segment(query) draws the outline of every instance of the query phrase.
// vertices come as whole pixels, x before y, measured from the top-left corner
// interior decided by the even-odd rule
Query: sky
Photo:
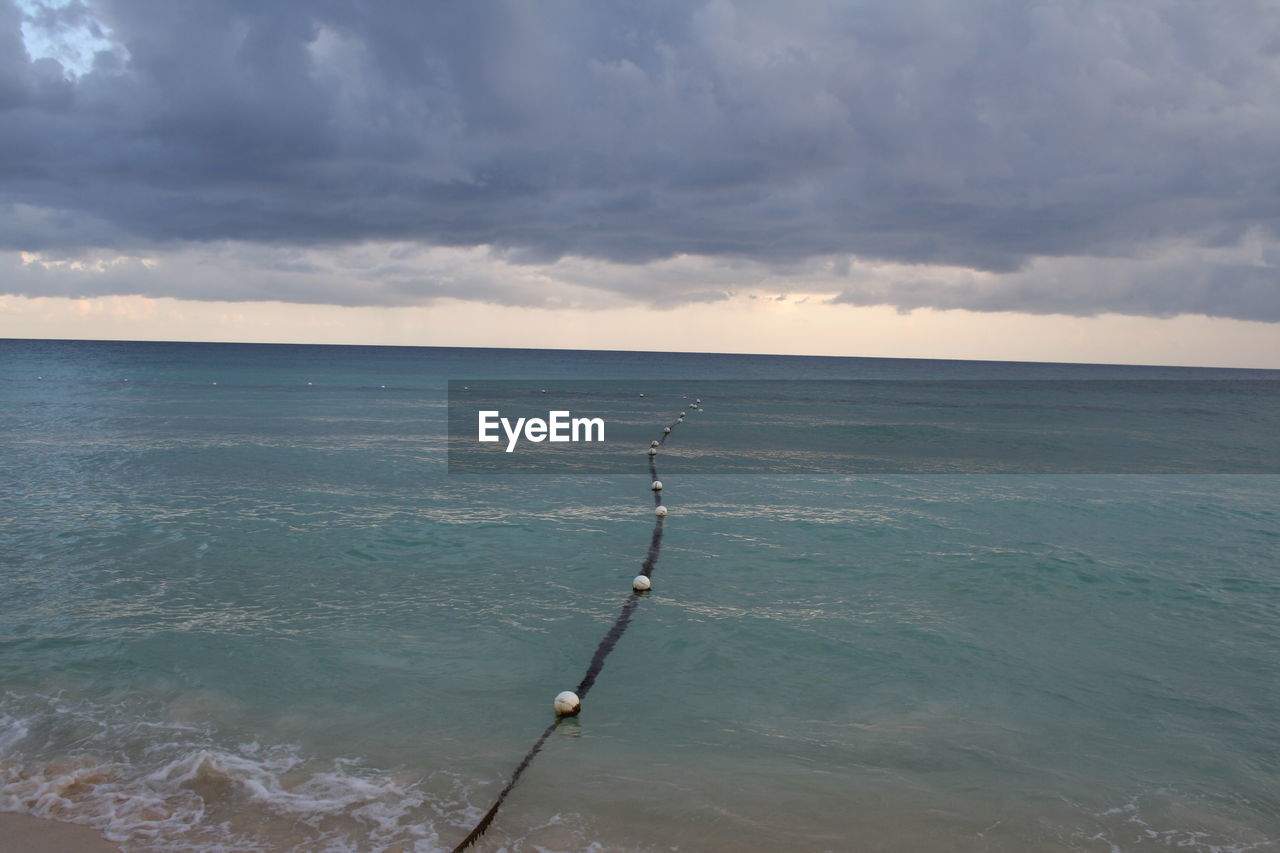
[[[803,3],[714,0],[471,0],[464,2],[297,0],[0,0],[0,337],[258,341],[668,350],[1280,367],[1280,6],[1267,0],[810,0]]]

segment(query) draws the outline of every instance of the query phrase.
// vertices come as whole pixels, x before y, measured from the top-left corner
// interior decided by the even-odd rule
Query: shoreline
[[[42,818],[19,812],[0,812],[0,853],[70,853],[120,853],[120,848],[108,840],[97,831],[87,826]]]

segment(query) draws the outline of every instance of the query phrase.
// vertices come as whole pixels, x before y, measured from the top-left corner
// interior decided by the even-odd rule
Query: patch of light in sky
[[[120,47],[111,38],[111,31],[96,18],[91,7],[82,0],[17,0],[16,5],[23,15],[22,32],[25,47],[31,59],[51,58],[59,62],[68,75],[79,76],[92,69],[95,53]]]

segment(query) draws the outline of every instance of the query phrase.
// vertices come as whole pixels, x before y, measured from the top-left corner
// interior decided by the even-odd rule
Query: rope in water
[[[648,587],[640,588],[633,584],[633,589],[611,627],[597,646],[583,678],[574,691],[579,702],[585,698],[602,670],[606,659],[629,626],[632,616]],[[490,808],[464,840],[454,847],[452,853],[461,853],[478,840],[492,823],[500,808],[523,774],[541,750],[549,737],[568,716],[577,716],[577,708],[558,717],[546,727],[512,773],[511,777]],[[673,428],[684,422],[687,412],[681,412],[677,419],[664,429],[661,438],[651,443],[649,454],[649,467],[655,504],[655,523],[648,551],[639,577],[650,579],[660,553],[666,510],[662,503],[662,486],[658,479],[655,461],[657,450],[671,434]],[[701,398],[689,407],[697,412],[701,403]]]

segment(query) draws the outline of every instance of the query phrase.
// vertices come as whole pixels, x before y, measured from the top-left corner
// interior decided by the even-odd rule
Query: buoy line
[[[685,421],[686,413],[682,411],[676,420],[664,428],[660,439],[653,441],[648,449],[648,464],[655,509],[655,521],[650,543],[640,574],[632,581],[632,590],[611,627],[597,646],[582,680],[573,691],[563,691],[554,698],[553,707],[556,717],[543,731],[512,773],[511,777],[490,808],[464,840],[454,847],[452,853],[461,853],[477,841],[490,826],[503,803],[556,728],[566,719],[578,715],[581,705],[603,668],[606,659],[629,626],[632,616],[646,592],[651,589],[651,576],[659,558],[665,520],[669,512],[662,499],[663,485],[659,479],[655,461],[658,450],[672,433],[672,429]]]

